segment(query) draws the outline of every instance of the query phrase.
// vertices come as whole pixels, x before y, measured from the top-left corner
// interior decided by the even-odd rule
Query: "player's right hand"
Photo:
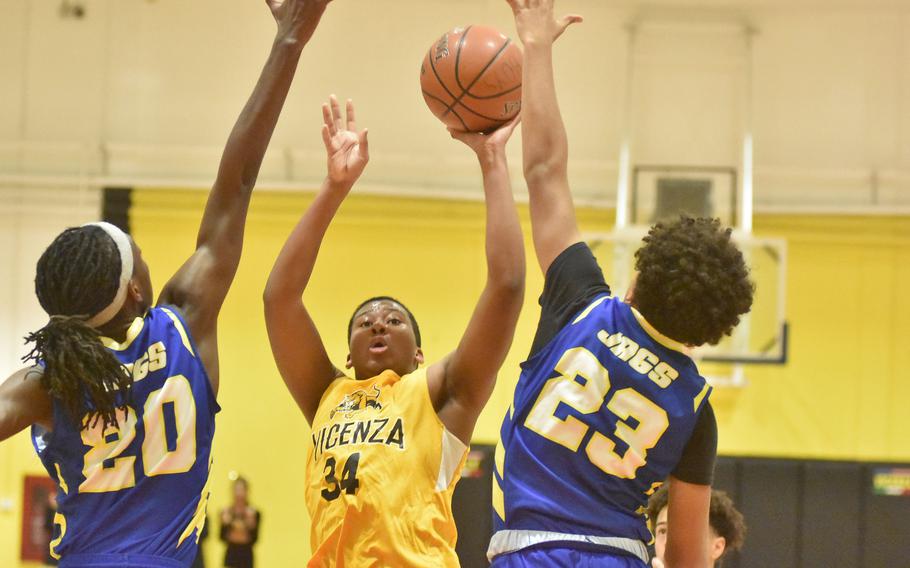
[[[457,130],[452,128],[448,129],[451,137],[462,142],[471,148],[479,158],[482,164],[493,160],[497,157],[505,154],[505,147],[520,120],[520,114],[509,122],[488,133],[474,133]]]
[[[652,559],[651,564],[651,568],[665,568],[665,566],[662,560],[656,557]]]
[[[278,37],[283,41],[298,44],[301,48],[309,41],[317,26],[327,5],[331,0],[265,0],[278,25]]]
[[[515,19],[519,38],[525,46],[537,44],[550,44],[563,34],[571,24],[583,22],[582,16],[575,14],[568,14],[558,19],[554,18],[554,0],[506,0],[512,9]]]
[[[346,120],[343,119],[339,103],[336,97],[332,95],[328,103],[324,103],[322,107],[324,123],[322,130],[322,135],[328,158],[328,180],[335,188],[339,188],[346,192],[353,186],[364,170],[369,160],[369,147],[367,135],[367,130],[357,131],[353,102],[349,99],[346,104]]]

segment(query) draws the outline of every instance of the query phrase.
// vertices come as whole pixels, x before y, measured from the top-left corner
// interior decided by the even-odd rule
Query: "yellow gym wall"
[[[748,367],[748,388],[716,390],[712,398],[719,418],[722,454],[873,460],[910,460],[910,418],[901,401],[910,400],[910,349],[910,298],[901,292],[910,288],[910,219],[898,217],[830,217],[758,216],[755,225],[758,235],[785,237],[789,242],[788,317],[791,324],[790,360],[786,366]],[[251,500],[263,510],[263,528],[257,554],[263,567],[297,565],[309,549],[309,527],[303,499],[304,463],[309,429],[278,376],[267,344],[260,295],[275,256],[312,195],[258,191],[254,198],[247,229],[244,258],[220,320],[221,387],[215,451],[207,560],[217,567],[224,551],[217,538],[217,513],[229,500],[228,472],[237,471],[251,479]],[[482,203],[354,195],[344,204],[326,238],[306,299],[332,358],[340,366],[346,354],[346,324],[355,304],[372,294],[399,296],[414,312],[422,329],[428,361],[437,360],[457,344],[484,281]],[[133,233],[151,267],[156,291],[191,252],[206,193],[198,191],[136,190],[131,219]],[[543,283],[530,246],[526,207],[521,208],[527,246],[528,272],[526,301],[513,348],[489,405],[476,426],[476,441],[493,443],[517,377],[517,367],[529,347],[538,315],[536,301]],[[42,472],[24,433],[0,446],[0,492],[14,497],[16,514],[0,514],[0,566],[17,566],[22,475]],[[583,231],[610,230],[613,211],[580,209]]]

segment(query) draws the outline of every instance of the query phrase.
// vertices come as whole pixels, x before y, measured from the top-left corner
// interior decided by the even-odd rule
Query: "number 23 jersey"
[[[401,566],[458,567],[455,551],[456,531],[451,505],[452,494],[467,454],[467,447],[445,428],[436,413],[430,398],[425,368],[401,377],[390,370],[370,379],[359,380],[343,377],[332,382],[321,399],[312,427],[312,442],[308,456],[306,500],[311,520],[311,539],[313,555],[308,566]]]
[[[587,246],[574,245],[554,263],[555,271],[571,270],[573,278],[548,274],[548,287],[558,280],[580,288],[584,301],[524,363],[511,406],[504,419],[495,456],[493,492],[494,535],[490,557],[536,542],[602,542],[605,546],[624,549],[645,557],[644,546],[651,538],[643,515],[648,496],[676,469],[711,391],[682,345],[659,333],[632,307],[610,294]]]
[[[218,407],[207,375],[188,330],[176,308],[169,307],[154,307],[142,318],[135,318],[122,344],[103,337],[102,341],[126,367],[134,381],[125,409],[117,411],[119,427],[104,427],[100,420],[83,431],[69,419],[57,400],[54,404],[54,429],[50,433],[37,425],[32,428],[33,443],[43,464],[58,485],[58,504],[51,554],[62,559],[61,565],[189,566],[196,554],[198,537],[204,523],[207,499],[211,446]]]

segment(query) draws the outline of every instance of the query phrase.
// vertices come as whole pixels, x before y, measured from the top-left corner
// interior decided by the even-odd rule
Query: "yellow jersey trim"
[[[500,476],[504,477],[504,466],[505,452],[504,447],[501,440],[497,443],[494,454],[494,465],[497,472]]]
[[[605,301],[613,297],[608,295],[597,300],[590,304],[571,324],[574,325],[585,319],[593,310]]]
[[[190,522],[181,535],[178,540],[177,547],[181,545],[183,541],[191,535],[194,529],[198,529],[196,532],[196,544],[198,544],[202,530],[206,521],[206,516],[207,504],[210,493],[211,477],[211,467],[214,459],[210,457],[209,470],[206,482],[200,495],[200,499],[197,505],[195,513]]]
[[[501,520],[505,521],[504,493],[495,474],[491,477],[493,482],[492,487],[492,505],[494,510]]]
[[[54,464],[60,486],[64,493],[68,495],[68,486],[62,474],[59,463],[54,462]]]
[[[182,343],[192,356],[196,357],[187,333],[181,321],[170,309],[161,307],[161,309],[173,322],[180,335]]]
[[[131,324],[127,331],[125,340],[121,343],[119,343],[111,338],[102,336],[101,341],[104,346],[115,351],[123,351],[129,348],[132,343],[138,336],[144,328],[145,321],[143,317],[136,317]]]
[[[695,397],[694,402],[693,409],[696,413],[702,401],[710,391],[711,389],[710,385],[706,383],[699,394]]]

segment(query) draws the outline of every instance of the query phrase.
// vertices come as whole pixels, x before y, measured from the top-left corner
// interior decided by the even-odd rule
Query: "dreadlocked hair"
[[[635,253],[638,275],[634,291],[634,303],[638,309],[657,330],[675,340],[688,345],[716,344],[739,323],[741,315],[750,312],[755,288],[742,254],[731,239],[731,229],[722,227],[717,218],[695,218],[681,216],[671,223],[656,223],[644,238],[644,246]]]
[[[41,256],[37,264],[35,283],[36,294],[42,307],[52,317],[44,327],[25,336],[26,344],[33,343],[33,349],[22,359],[43,366],[42,385],[52,397],[60,401],[68,417],[85,429],[93,426],[101,419],[104,427],[117,425],[117,409],[125,409],[133,382],[125,367],[101,342],[99,332],[87,324],[88,318],[102,310],[113,301],[118,289],[121,270],[121,259],[116,245],[103,229],[93,226],[67,229],[57,237]]]

